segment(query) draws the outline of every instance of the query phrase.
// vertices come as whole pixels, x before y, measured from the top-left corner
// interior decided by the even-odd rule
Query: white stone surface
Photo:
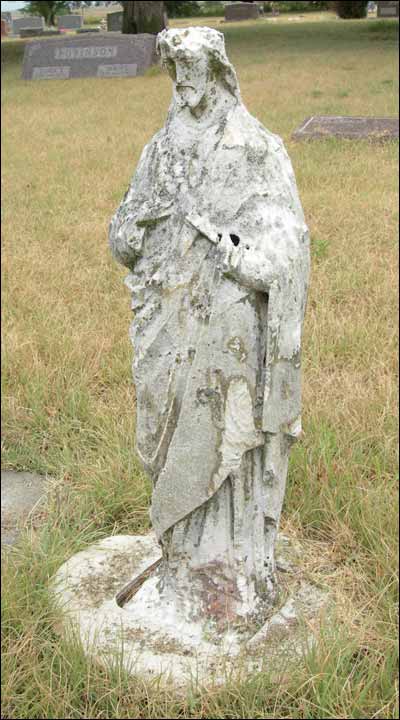
[[[122,608],[117,605],[116,594],[131,578],[135,578],[160,557],[160,550],[154,534],[143,536],[115,536],[106,538],[74,556],[61,567],[52,582],[52,589],[57,605],[63,612],[63,620],[58,629],[71,638],[80,640],[86,653],[103,663],[120,663],[130,673],[147,677],[161,675],[164,681],[182,685],[195,681],[204,684],[224,681],[229,673],[256,670],[266,666],[277,673],[290,661],[296,661],[314,642],[314,631],[301,623],[302,618],[317,616],[322,604],[326,605],[327,595],[303,580],[299,588],[294,574],[292,594],[281,609],[268,622],[266,631],[262,628],[255,634],[254,626],[228,627],[221,632],[215,622],[187,621],[177,609],[173,601],[168,606],[160,600],[158,607],[154,602],[154,587],[158,581],[157,574],[148,579],[128,604]],[[279,635],[271,631],[279,624]]]
[[[158,35],[158,50],[173,81],[173,98],[165,125],[146,146],[127,193],[110,225],[110,243],[114,256],[131,270],[126,282],[131,291],[134,316],[131,333],[134,350],[133,370],[137,407],[137,452],[154,483],[151,514],[153,526],[163,551],[162,582],[146,588],[152,603],[168,605],[172,596],[187,620],[230,622],[235,618],[263,617],[272,606],[277,593],[274,548],[284,494],[289,448],[301,431],[300,362],[301,331],[306,301],[309,266],[308,235],[291,164],[280,138],[266,130],[243,106],[236,75],[225,53],[223,34],[202,27],[165,31]]]

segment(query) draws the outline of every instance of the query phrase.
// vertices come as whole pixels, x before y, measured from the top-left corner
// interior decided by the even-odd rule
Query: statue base
[[[329,594],[304,579],[301,572],[301,547],[280,533],[276,546],[276,562],[280,586],[280,600],[271,614],[260,623],[229,627],[222,634],[211,622],[187,621],[171,603],[154,603],[156,577],[150,575],[122,608],[117,603],[125,586],[159,560],[162,553],[153,533],[142,536],[110,536],[75,555],[61,566],[52,581],[51,588],[58,608],[63,611],[60,632],[69,639],[79,638],[86,654],[105,664],[120,662],[128,673],[151,677],[162,675],[165,680],[179,686],[195,682],[202,684],[223,682],[234,674],[272,668],[277,673],[291,660],[297,661],[314,643],[323,612],[328,606]]]

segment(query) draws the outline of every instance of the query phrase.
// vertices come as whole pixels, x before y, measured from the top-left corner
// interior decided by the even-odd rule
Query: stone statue
[[[214,620],[218,627],[264,617],[277,599],[274,547],[284,496],[289,450],[301,431],[300,348],[309,270],[309,240],[291,164],[280,138],[266,130],[243,106],[235,72],[226,55],[222,33],[204,27],[165,30],[158,35],[158,52],[173,82],[173,98],[165,125],[146,146],[128,190],[110,225],[110,242],[114,257],[131,271],[126,282],[132,294],[133,321],[131,335],[134,348],[133,373],[136,390],[137,453],[154,485],[150,518],[163,554],[161,563],[139,591],[150,609],[174,606],[187,620]]]

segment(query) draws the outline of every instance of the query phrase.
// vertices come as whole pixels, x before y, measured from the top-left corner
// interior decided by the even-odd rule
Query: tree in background
[[[368,8],[368,0],[358,1],[350,0],[352,1],[341,0],[332,3],[334,9],[339,17],[346,19],[364,18],[367,16]]]
[[[283,1],[279,2],[264,2],[264,12],[268,13],[272,12],[273,7],[280,12],[285,13],[299,13],[316,11],[327,10],[332,3],[328,0],[294,1]]]
[[[167,11],[169,17],[193,17],[197,15],[201,14],[202,11],[198,3],[194,0],[166,0],[164,3],[166,7]]]
[[[43,17],[47,26],[55,26],[55,19],[57,14],[62,14],[69,10],[69,2],[65,1],[45,1],[41,0],[36,2],[28,2],[26,6],[20,11],[27,14],[38,15]]]
[[[121,2],[123,9],[123,17],[122,32],[126,34],[130,34],[147,33],[156,34],[166,27],[166,21],[167,17],[164,2],[161,2],[153,0],[149,1],[126,0]]]

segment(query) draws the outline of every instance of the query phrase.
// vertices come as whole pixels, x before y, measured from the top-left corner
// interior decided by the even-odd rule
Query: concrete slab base
[[[132,578],[137,577],[160,558],[160,549],[153,534],[142,536],[113,536],[96,543],[64,563],[53,579],[51,586],[58,607],[63,610],[59,631],[69,638],[78,638],[87,654],[106,664],[120,662],[129,673],[150,677],[162,675],[162,679],[180,686],[195,682],[200,684],[221,683],[234,673],[248,672],[268,667],[278,672],[281,665],[299,658],[315,640],[321,613],[328,603],[328,594],[301,577],[297,556],[297,566],[290,558],[296,557],[296,550],[287,538],[280,536],[278,543],[277,563],[282,587],[281,601],[273,614],[257,627],[248,625],[230,627],[221,634],[209,623],[187,622],[172,604],[157,604],[155,591],[156,574],[151,575],[122,608],[117,603],[116,596]]]
[[[10,471],[1,471],[1,544],[6,546],[14,544],[19,536],[21,527],[45,498],[45,478],[33,473]]]

